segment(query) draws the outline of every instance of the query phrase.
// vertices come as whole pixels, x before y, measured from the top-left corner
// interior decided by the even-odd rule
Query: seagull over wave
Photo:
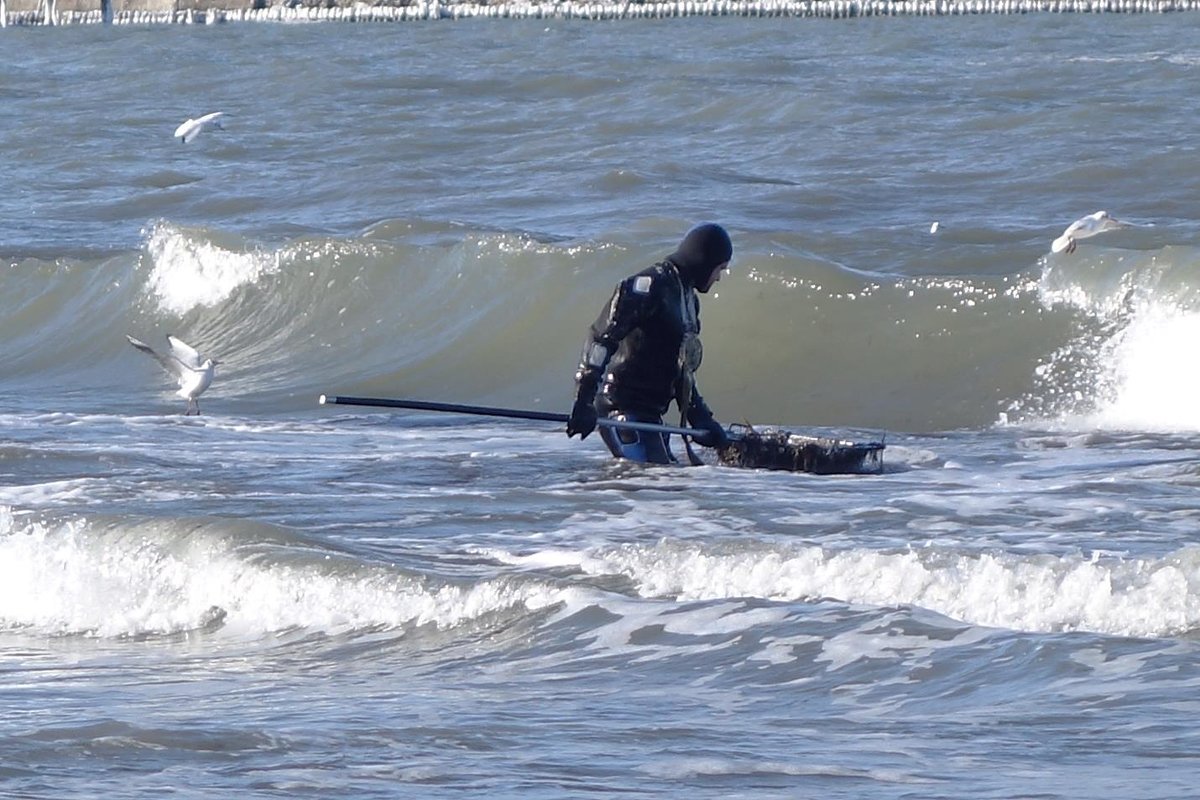
[[[181,139],[184,144],[193,140],[209,125],[223,130],[221,119],[225,112],[211,112],[195,119],[189,118],[178,126],[174,133],[174,137]]]
[[[126,334],[129,343],[139,350],[153,357],[171,374],[177,378],[179,385],[178,395],[188,401],[184,416],[200,415],[198,398],[210,385],[214,376],[215,367],[219,362],[211,358],[202,357],[195,349],[170,334],[166,337],[169,347],[169,353],[159,353],[145,343]]]
[[[1098,211],[1074,221],[1058,238],[1052,242],[1051,249],[1053,253],[1073,253],[1077,245],[1077,240],[1091,237],[1104,232],[1121,228],[1131,227],[1130,224],[1114,218],[1105,211]]]

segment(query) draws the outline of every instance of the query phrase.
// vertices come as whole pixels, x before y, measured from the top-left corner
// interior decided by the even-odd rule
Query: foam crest
[[[1189,250],[1166,248],[1155,253],[1132,255],[1104,255],[1089,261],[1045,262],[1038,298],[1045,307],[1066,307],[1081,315],[1080,329],[1072,340],[1050,354],[1035,370],[1044,415],[1087,427],[1159,431],[1200,431],[1200,408],[1188,401],[1200,387],[1200,378],[1181,355],[1200,334],[1200,299],[1189,278],[1198,255]]]
[[[160,223],[151,230],[144,246],[152,265],[147,289],[156,299],[161,310],[180,315],[198,307],[211,307],[223,302],[241,286],[254,283],[263,275],[279,271],[278,255],[271,252],[238,252],[220,247],[215,243],[189,234],[170,224]]]
[[[722,552],[664,541],[656,546],[630,546],[579,556],[579,569],[593,575],[620,574],[630,579],[643,597],[672,597],[683,602],[752,596],[781,602],[828,598],[851,604],[871,606],[918,606],[970,624],[1036,632],[1080,630],[1128,636],[1170,636],[1200,627],[1200,548],[1188,548],[1161,559],[1098,558],[1018,555],[1002,553],[960,554],[930,548],[889,553],[859,548],[841,551],[815,547],[780,550],[762,549]]]
[[[1169,307],[1160,307],[1139,314],[1111,345],[1111,399],[1101,402],[1095,419],[1100,427],[1145,430],[1190,431],[1200,430],[1200,408],[1194,400],[1200,393],[1200,374],[1189,362],[1190,343],[1200,341],[1200,313],[1185,312]]]
[[[0,507],[0,626],[32,629],[44,634],[113,637],[176,633],[221,626],[227,634],[250,638],[281,630],[304,629],[337,632],[367,627],[425,625],[448,629],[497,612],[540,609],[565,600],[563,591],[539,582],[497,579],[468,585],[437,585],[390,569],[325,558],[246,557],[230,546],[228,537],[204,528],[183,528],[169,521],[99,531],[83,519],[54,523],[17,518],[9,507]]]

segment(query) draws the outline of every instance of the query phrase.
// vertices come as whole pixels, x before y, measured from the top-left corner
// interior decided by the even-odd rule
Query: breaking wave
[[[125,344],[125,332],[151,342],[173,333],[223,362],[207,399],[213,411],[300,410],[313,408],[319,393],[371,394],[562,409],[569,405],[572,375],[584,333],[618,279],[658,258],[678,224],[639,240],[545,241],[531,235],[401,219],[384,221],[352,237],[306,236],[274,243],[160,221],[147,228],[140,250],[97,258],[20,259],[0,273],[0,286],[12,310],[0,323],[0,370],[18,387],[104,404],[153,401],[171,391],[154,367]],[[706,364],[699,376],[707,398],[724,419],[769,424],[849,426],[898,430],[942,430],[1028,422],[1159,430],[1200,430],[1200,411],[1188,402],[1200,380],[1181,358],[1200,331],[1200,298],[1192,280],[1200,252],[1179,246],[1137,252],[1083,246],[1073,257],[1047,256],[1020,274],[908,277],[854,270],[814,256],[780,237],[742,236],[735,271],[703,305]]]

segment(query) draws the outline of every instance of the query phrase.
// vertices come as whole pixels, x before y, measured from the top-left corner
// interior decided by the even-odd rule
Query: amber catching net
[[[749,425],[735,424],[729,427],[731,445],[717,452],[721,464],[727,466],[824,474],[882,473],[885,444],[881,441],[858,442],[797,434],[777,429],[755,428]]]

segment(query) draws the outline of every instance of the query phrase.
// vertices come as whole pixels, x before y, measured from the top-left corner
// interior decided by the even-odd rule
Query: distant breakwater
[[[213,24],[235,22],[391,22],[475,18],[585,19],[598,20],[708,16],[846,18],[890,16],[948,16],[990,14],[1067,13],[1162,13],[1200,10],[1200,0],[665,0],[619,0],[615,2],[589,2],[585,0],[538,1],[534,0],[457,0],[450,2],[411,0],[373,4],[343,0],[301,1],[247,0],[0,0],[0,27],[90,24]]]

